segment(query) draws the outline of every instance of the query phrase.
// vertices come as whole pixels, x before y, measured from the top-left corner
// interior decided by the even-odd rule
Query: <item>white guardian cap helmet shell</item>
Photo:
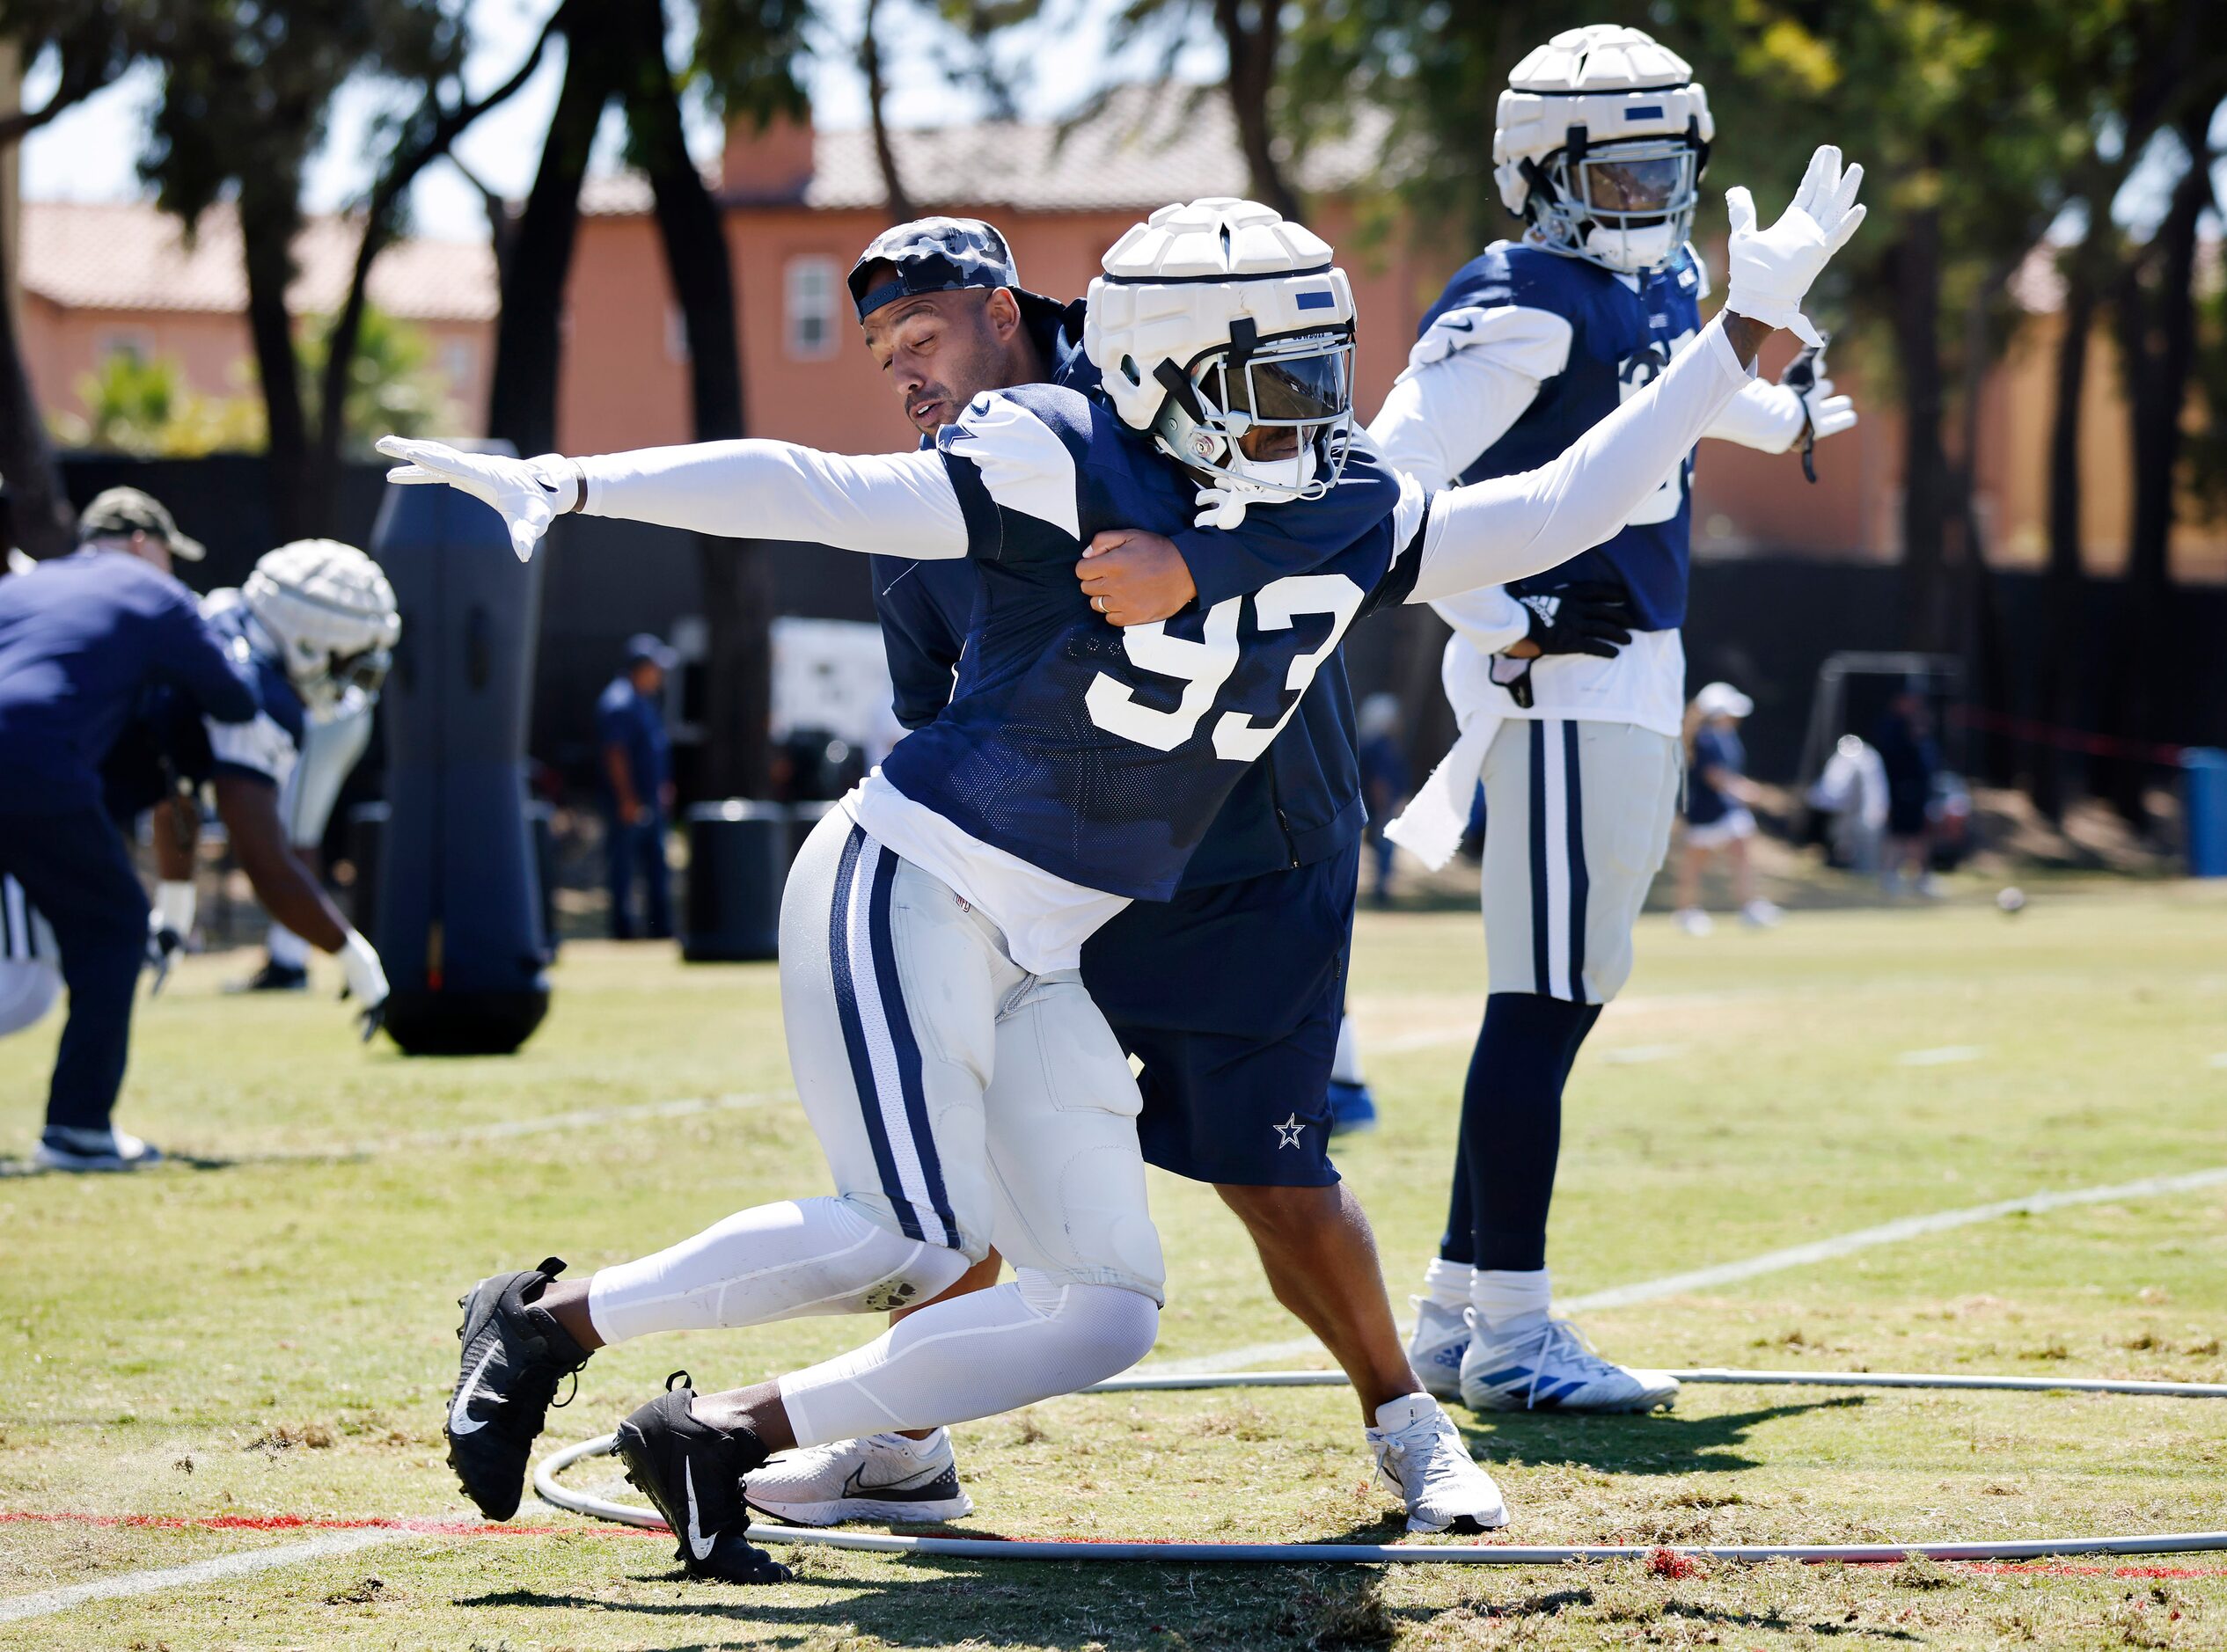
[[[1342,474],[1351,441],[1355,309],[1349,281],[1322,238],[1259,202],[1216,196],[1164,207],[1127,231],[1108,252],[1088,292],[1083,348],[1103,376],[1103,391],[1124,423],[1152,435],[1163,452],[1234,492],[1281,499],[1318,499]]]
[[[1662,267],[1688,240],[1714,129],[1705,92],[1683,59],[1636,28],[1596,25],[1563,32],[1521,60],[1499,99],[1494,138],[1495,178],[1505,206],[1528,223],[1544,245],[1623,273],[1637,274]]]
[[[244,602],[282,654],[288,676],[311,711],[330,711],[351,687],[374,694],[383,683],[402,627],[392,588],[375,561],[356,547],[329,539],[302,539],[280,546],[261,557],[240,590]]]

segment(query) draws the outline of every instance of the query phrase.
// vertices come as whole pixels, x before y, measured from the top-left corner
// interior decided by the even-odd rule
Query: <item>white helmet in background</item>
[[[1355,310],[1350,285],[1322,239],[1260,203],[1220,196],[1161,208],[1110,248],[1088,291],[1083,348],[1102,374],[1104,392],[1124,423],[1153,435],[1163,452],[1234,492],[1282,499],[1319,499],[1344,470],[1351,439]]]
[[[1714,128],[1704,92],[1684,60],[1636,28],[1596,25],[1563,32],[1520,61],[1498,101],[1493,150],[1496,182],[1507,209],[1527,221],[1545,245],[1623,273],[1637,274],[1664,266],[1688,240]]]
[[[361,550],[330,539],[303,539],[278,547],[261,557],[241,588],[242,600],[282,654],[288,677],[312,711],[331,710],[351,687],[374,694],[382,684],[400,633],[400,618],[392,588],[377,565]]]

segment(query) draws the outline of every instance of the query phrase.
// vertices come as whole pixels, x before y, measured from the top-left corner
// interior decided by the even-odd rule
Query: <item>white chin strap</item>
[[[1314,442],[1304,444],[1292,458],[1262,461],[1247,458],[1240,450],[1232,453],[1227,464],[1234,478],[1260,486],[1264,491],[1282,491],[1295,493],[1305,488],[1315,478],[1318,464]]]
[[[1666,265],[1678,250],[1675,224],[1667,220],[1657,223],[1627,230],[1611,229],[1594,224],[1586,234],[1585,249],[1588,257],[1611,269],[1636,274]]]

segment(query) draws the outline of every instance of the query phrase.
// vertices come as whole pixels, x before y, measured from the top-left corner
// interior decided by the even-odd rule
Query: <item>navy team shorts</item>
[[[1329,1082],[1343,1011],[1359,857],[1359,841],[1326,860],[1230,884],[1180,892],[1171,903],[1135,903],[1091,939],[1083,954],[1083,978],[1125,1049],[1141,1064],[1139,1138],[1146,1162],[1189,1180],[1227,1185],[1321,1187],[1340,1180],[1329,1154]]]

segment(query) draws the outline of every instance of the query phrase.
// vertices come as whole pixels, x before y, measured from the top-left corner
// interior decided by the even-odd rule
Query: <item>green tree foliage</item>
[[[373,442],[382,435],[421,435],[457,422],[446,380],[436,364],[433,343],[424,330],[373,306],[364,307],[346,373],[347,391],[342,405],[341,450],[350,459],[370,460]],[[297,351],[305,397],[323,379],[335,318],[315,318],[300,328]]]
[[[81,376],[76,387],[85,413],[58,413],[49,420],[56,439],[66,445],[150,457],[192,457],[218,451],[256,450],[264,447],[265,435],[260,401],[252,394],[231,397],[202,395],[187,386],[180,363],[167,356],[143,360],[133,353],[121,351],[109,354],[94,371]]]

